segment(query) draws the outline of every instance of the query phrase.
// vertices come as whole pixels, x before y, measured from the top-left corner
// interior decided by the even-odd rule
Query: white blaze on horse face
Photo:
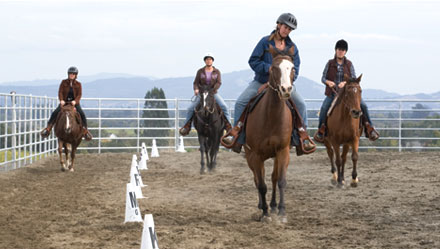
[[[288,90],[292,85],[292,83],[290,77],[293,66],[294,66],[293,63],[287,60],[282,60],[282,61],[279,66],[279,67],[281,71],[281,80],[280,78],[281,87],[284,87],[285,90]]]
[[[203,102],[204,100],[203,104],[204,104],[203,106],[205,109],[206,105],[206,99],[208,95],[207,91],[206,93],[205,91],[203,94]]]
[[[70,124],[69,117],[70,116],[66,115],[66,130],[70,128]]]

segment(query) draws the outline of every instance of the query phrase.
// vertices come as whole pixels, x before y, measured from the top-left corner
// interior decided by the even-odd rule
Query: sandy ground
[[[286,205],[288,217],[288,224],[258,222],[253,218],[260,213],[257,209],[257,191],[254,186],[252,174],[242,156],[229,152],[221,152],[218,157],[218,166],[216,172],[203,175],[199,174],[200,154],[196,151],[188,153],[164,153],[148,162],[149,170],[142,171],[143,181],[148,187],[143,188],[143,194],[149,198],[138,200],[142,214],[151,213],[154,217],[159,245],[162,248],[440,248],[440,152],[420,153],[369,153],[361,152],[358,170],[360,182],[358,187],[341,189],[333,187],[330,183],[331,175],[326,153],[321,151],[308,156],[292,157],[287,176]],[[60,172],[57,157],[51,157],[24,168],[0,174],[0,248],[140,248],[142,223],[124,223],[126,184],[128,180],[132,154],[115,154],[96,155],[80,154],[77,159],[75,173]],[[269,159],[266,163],[266,179],[271,192],[270,177],[273,161]],[[351,178],[351,162],[346,172],[347,181]]]

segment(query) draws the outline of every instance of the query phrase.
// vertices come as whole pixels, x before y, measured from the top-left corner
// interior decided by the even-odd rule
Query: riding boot
[[[48,123],[47,127],[43,129],[40,133],[40,134],[42,137],[43,138],[47,138],[50,134],[51,130],[53,126],[53,125],[54,124]]]
[[[84,131],[84,137],[86,141],[88,141],[92,140],[92,133],[91,135],[90,131],[88,131],[87,127],[83,127]]]
[[[365,122],[364,127],[365,125],[365,135],[370,141],[374,141],[378,139],[380,136],[378,132],[375,129],[369,122]]]
[[[313,138],[314,138],[314,140],[320,143],[323,143],[324,141],[324,137],[326,129],[326,128],[325,124],[322,124],[318,131],[315,134]]]
[[[192,119],[190,119],[179,131],[180,135],[184,136],[188,135],[191,129],[191,125]]]

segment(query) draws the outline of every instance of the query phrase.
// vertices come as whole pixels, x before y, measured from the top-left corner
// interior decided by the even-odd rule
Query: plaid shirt
[[[342,64],[337,64],[337,72],[335,82],[336,85],[343,81],[344,77],[343,66]],[[327,79],[326,78],[329,66],[329,63],[327,63],[323,72],[322,80],[321,78],[322,83],[327,84],[325,83]],[[352,78],[356,78],[356,75],[355,70],[352,63],[350,70],[351,76]]]

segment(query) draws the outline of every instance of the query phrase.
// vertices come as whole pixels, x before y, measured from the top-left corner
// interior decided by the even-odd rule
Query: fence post
[[[98,142],[98,154],[102,153],[101,152],[101,98],[99,98],[98,101],[98,139],[99,137]]]
[[[176,97],[175,102],[175,134],[175,149],[176,151],[178,146],[179,140],[179,131],[178,133],[179,127],[179,101]]]
[[[137,151],[139,154],[140,146],[140,99],[137,99]]]
[[[399,152],[403,151],[402,150],[401,140],[402,136],[402,103],[400,100],[399,105]]]
[[[16,162],[16,108],[16,95],[15,97],[16,92],[15,91],[11,91],[10,94],[11,94],[12,112],[12,136],[11,141],[12,155],[13,167],[15,170],[17,165]]]

